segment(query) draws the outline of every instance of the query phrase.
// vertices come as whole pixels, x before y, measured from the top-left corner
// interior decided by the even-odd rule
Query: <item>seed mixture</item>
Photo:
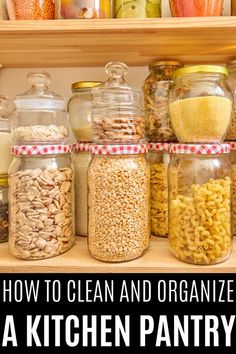
[[[3,201],[0,201],[0,243],[9,241],[8,240],[8,203],[4,203]]]
[[[72,246],[74,238],[72,216],[72,168],[51,169],[38,169],[30,169],[12,174],[9,179],[9,192],[10,214],[11,221],[10,226],[10,248],[12,252],[16,257],[24,259],[41,259],[55,256],[61,254],[66,251]]]
[[[13,20],[48,20],[56,18],[57,0],[7,0],[7,5],[10,19]]]
[[[22,142],[30,143],[28,142],[34,142],[32,143],[38,142],[43,143],[60,142],[64,143],[68,136],[68,131],[64,126],[48,125],[50,126],[40,125],[34,125],[30,126],[24,126],[13,129],[13,140],[19,143]]]

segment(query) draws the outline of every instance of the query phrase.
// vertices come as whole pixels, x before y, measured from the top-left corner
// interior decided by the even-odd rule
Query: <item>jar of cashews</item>
[[[230,255],[232,248],[232,235],[231,185],[232,177],[230,158],[230,144],[218,144],[214,145],[210,144],[198,145],[173,144],[170,149],[171,155],[168,174],[169,183],[168,187],[169,203],[169,243],[171,252],[179,259],[185,262],[202,265],[219,263],[226,260]]]
[[[166,143],[149,143],[149,151],[147,157],[150,167],[150,183],[151,187],[150,200],[151,227],[151,235],[163,237],[168,237],[168,178],[167,178],[169,159],[170,161],[169,152],[170,144]]]

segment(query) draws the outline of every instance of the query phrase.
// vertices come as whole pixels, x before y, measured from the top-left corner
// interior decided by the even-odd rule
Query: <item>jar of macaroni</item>
[[[88,207],[87,202],[87,179],[88,167],[90,162],[91,156],[90,154],[91,144],[77,143],[74,147],[73,158],[72,160],[73,162],[75,178],[74,184],[75,194],[75,226],[76,234],[80,236],[87,236],[87,211]]]
[[[235,237],[236,235],[236,143],[234,142],[230,142],[231,151],[230,155],[231,155],[232,176],[232,200],[233,218],[233,233]]]
[[[232,91],[233,95],[233,102],[234,102],[233,106],[233,110],[231,123],[229,127],[229,129],[225,138],[226,141],[235,141],[236,139],[236,60],[235,60],[231,62],[227,65],[229,72],[228,82]]]
[[[151,231],[152,235],[164,237],[168,237],[168,166],[170,158],[169,154],[170,144],[166,143],[149,143],[149,151],[147,157],[150,167],[151,194],[150,204],[151,208]]]
[[[88,244],[89,250],[92,256],[99,260],[109,262],[119,262],[128,261],[140,257],[150,244],[150,170],[145,155],[148,148],[144,143],[140,145],[94,145],[92,148],[92,158],[88,172],[88,203],[89,211],[88,234]]]
[[[186,262],[196,264],[215,264],[226,260],[230,255],[232,248],[232,234],[231,191],[231,179],[232,175],[230,159],[230,147],[228,144],[208,145],[195,145],[173,144],[171,147],[171,158],[168,177],[169,181],[169,242],[171,252],[179,259]]]
[[[95,81],[81,81],[72,84],[72,89],[73,95],[70,99],[68,103],[68,108],[70,124],[75,137],[77,141],[82,142],[80,143],[92,142],[91,116],[92,102],[92,88],[98,86],[103,82]]]
[[[176,70],[173,75],[174,82],[171,87],[169,98],[169,109],[171,124],[179,142],[184,143],[219,143],[223,141],[230,126],[233,106],[233,98],[231,89],[227,81],[228,71],[225,67],[213,65],[197,65],[181,68]]]
[[[73,171],[70,157],[71,145],[61,145],[39,146],[34,146],[12,146],[12,153],[14,157],[9,170],[9,244],[11,253],[18,258],[29,260],[44,259],[59,255],[70,249],[74,242],[74,232],[73,187]]]

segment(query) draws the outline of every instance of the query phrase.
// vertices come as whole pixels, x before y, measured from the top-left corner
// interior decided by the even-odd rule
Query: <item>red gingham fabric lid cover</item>
[[[148,151],[148,147],[147,144],[139,144],[135,145],[93,145],[91,151],[93,155],[120,155],[139,154],[144,154]]]
[[[73,146],[73,151],[76,152],[91,152],[91,147],[94,145],[91,143],[75,143]]]
[[[230,149],[232,150],[236,150],[236,142],[231,142],[227,143],[230,144]]]
[[[171,144],[169,143],[158,143],[150,142],[148,146],[148,150],[151,151],[158,151],[169,152],[170,150],[170,148]]]
[[[170,148],[170,152],[176,154],[188,154],[207,155],[220,154],[229,153],[230,151],[230,145],[228,144],[172,144]]]
[[[72,145],[68,144],[68,145],[32,145],[13,146],[11,147],[11,151],[12,155],[45,155],[62,154],[66,154],[71,152],[72,150]]]

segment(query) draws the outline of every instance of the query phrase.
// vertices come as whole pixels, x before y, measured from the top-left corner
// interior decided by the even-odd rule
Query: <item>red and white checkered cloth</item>
[[[67,144],[69,145],[32,145],[13,146],[11,147],[11,151],[12,155],[47,155],[66,154],[71,153],[72,149],[72,145]]]
[[[143,154],[147,153],[148,149],[148,148],[147,144],[138,144],[136,145],[93,145],[91,151],[93,155],[120,155],[139,154]]]
[[[150,144],[149,142],[148,149],[150,151],[158,151],[156,152],[160,151],[167,152],[167,154],[170,150],[170,148],[171,144],[169,143],[155,143],[151,142]]]
[[[170,152],[176,154],[199,154],[203,155],[220,154],[229,153],[230,151],[230,145],[228,144],[172,144],[170,148]]]
[[[76,152],[90,152],[93,145],[92,143],[77,143],[73,145],[73,151]]]

